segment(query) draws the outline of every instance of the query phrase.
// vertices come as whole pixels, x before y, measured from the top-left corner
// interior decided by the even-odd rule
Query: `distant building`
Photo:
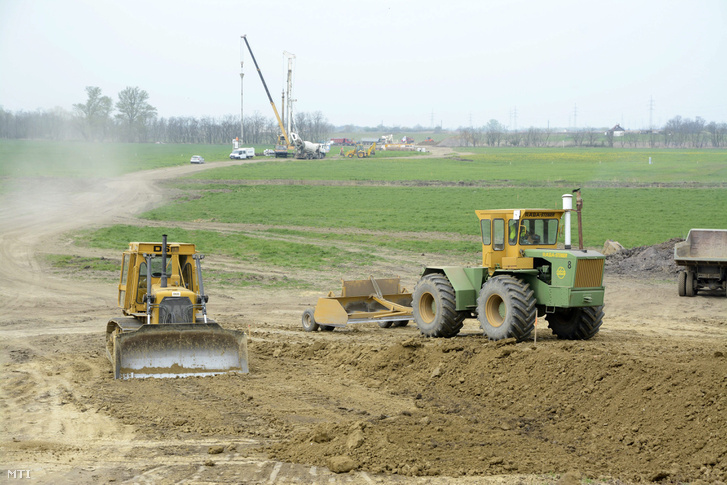
[[[606,132],[604,134],[608,136],[610,134],[615,137],[619,137],[625,135],[625,131],[622,127],[621,128],[619,123],[612,128]]]

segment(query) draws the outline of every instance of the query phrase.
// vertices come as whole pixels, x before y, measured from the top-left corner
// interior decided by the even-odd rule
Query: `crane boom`
[[[257,63],[248,41],[247,42],[246,34],[242,36],[246,44],[261,80],[264,87],[267,95],[276,117],[281,131],[285,139],[287,145],[290,146],[291,145],[286,131],[276,107],[274,102],[270,94],[262,73]]]

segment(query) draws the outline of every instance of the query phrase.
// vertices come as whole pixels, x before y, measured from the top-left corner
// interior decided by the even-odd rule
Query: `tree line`
[[[170,143],[225,144],[240,136],[240,118],[233,115],[218,117],[158,117],[156,108],[150,104],[148,92],[138,87],[128,87],[121,91],[115,103],[111,97],[104,95],[100,87],[90,86],[85,88],[86,98],[85,102],[73,104],[71,112],[63,109],[10,112],[0,107],[0,138],[19,139],[80,140],[98,142],[149,142]],[[243,118],[244,142],[248,144],[275,144],[279,132],[278,121],[262,116],[258,111]],[[321,112],[307,113],[296,113],[293,125],[297,133],[305,140],[320,141],[329,139],[334,129]]]
[[[232,115],[220,117],[158,117],[156,108],[150,104],[148,93],[138,87],[128,87],[118,93],[116,102],[102,93],[101,87],[89,86],[86,90],[86,102],[73,104],[71,112],[63,109],[10,112],[0,107],[0,139],[33,139],[171,143],[226,144],[241,134],[239,117]],[[462,143],[467,146],[488,146],[541,147],[565,144],[580,147],[638,147],[727,148],[727,123],[708,122],[699,116],[693,119],[676,116],[658,130],[628,131],[617,134],[612,130],[592,128],[571,129],[565,132],[533,127],[522,130],[510,130],[494,118],[482,127],[461,127],[456,130]],[[335,132],[410,132],[432,131],[418,125],[410,129],[380,126],[354,129],[354,125],[347,125],[338,129],[328,122],[321,112],[295,113],[292,129],[306,141],[326,141]],[[277,121],[256,112],[243,118],[244,144],[274,144],[280,131]],[[443,133],[442,127],[435,127],[434,134]]]
[[[565,132],[533,127],[522,130],[510,130],[496,120],[490,120],[487,125],[480,127],[460,127],[458,130],[460,138],[466,146],[484,146],[497,147],[502,146],[541,147],[558,145],[567,141],[569,145],[580,147],[612,147],[616,146],[633,148],[646,146],[650,147],[701,148],[711,147],[716,148],[727,147],[727,123],[707,122],[700,116],[693,119],[676,116],[668,121],[663,127],[657,130],[624,131],[618,134],[612,129],[601,129],[590,127],[569,130]]]

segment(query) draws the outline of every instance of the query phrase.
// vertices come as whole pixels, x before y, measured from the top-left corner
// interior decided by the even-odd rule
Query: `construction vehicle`
[[[331,292],[325,297],[319,298],[316,307],[306,309],[302,316],[302,324],[304,329],[309,332],[319,330],[330,331],[337,327],[341,327],[355,323],[377,322],[381,328],[406,326],[412,318],[412,294],[400,286],[400,277],[392,278],[376,279],[372,278],[365,280],[358,280],[342,281],[342,289],[340,297]]]
[[[352,149],[345,153],[346,157],[351,158],[355,157],[360,158],[366,158],[375,155],[376,143],[374,143],[367,147],[362,144],[358,144]]]
[[[288,150],[293,147],[290,142],[287,132],[273,100],[271,96],[265,80],[252,51],[248,41],[246,35],[241,36],[244,40],[262,83],[277,120],[280,130],[280,134],[274,149],[276,158],[284,158],[288,156]]]
[[[303,141],[297,134],[291,133],[286,129],[268,89],[267,85],[249,44],[246,35],[241,36],[244,40],[262,83],[277,120],[280,131],[274,149],[274,154],[276,158],[286,158],[290,155],[290,150],[295,150],[295,158],[302,159],[325,158],[325,153],[320,144]],[[289,59],[288,80],[288,91],[290,97],[291,81],[291,59],[296,57],[289,53],[285,52]],[[289,129],[292,115],[290,112],[288,115]],[[289,98],[288,105],[292,102]]]
[[[685,241],[676,244],[674,248],[674,259],[676,264],[682,267],[678,276],[678,295],[691,297],[702,291],[721,292],[727,295],[727,229],[691,229]]]
[[[203,376],[231,372],[248,373],[246,335],[242,332],[223,329],[214,321],[208,318],[206,306],[208,299],[204,289],[201,267],[202,254],[197,253],[194,243],[167,243],[167,236],[163,235],[162,242],[130,242],[128,250],[123,253],[118,291],[118,305],[126,317],[110,319],[106,329],[106,351],[116,379],[155,377],[172,377]]]
[[[597,333],[602,323],[604,294],[603,277],[605,257],[600,253],[590,250],[572,250],[570,238],[570,215],[572,208],[572,194],[565,194],[563,198],[563,209],[512,209],[475,211],[480,223],[482,242],[482,265],[474,267],[445,266],[425,268],[412,296],[414,319],[421,333],[431,337],[454,337],[460,330],[466,317],[477,317],[485,336],[493,340],[513,338],[519,341],[527,339],[533,330],[538,316],[545,316],[554,334],[563,339],[589,339]],[[559,226],[563,215],[565,220],[565,249],[557,249]]]
[[[321,159],[326,157],[326,148],[325,144],[319,143],[314,143],[302,140],[296,133],[291,133],[291,138],[296,149],[296,153],[295,158],[300,159]]]

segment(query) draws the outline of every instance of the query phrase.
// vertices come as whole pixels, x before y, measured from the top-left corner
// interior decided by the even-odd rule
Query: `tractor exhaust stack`
[[[573,194],[563,194],[562,197],[563,204],[563,208],[566,212],[565,213],[565,220],[564,224],[565,232],[565,249],[571,249],[571,218],[572,204]]]

